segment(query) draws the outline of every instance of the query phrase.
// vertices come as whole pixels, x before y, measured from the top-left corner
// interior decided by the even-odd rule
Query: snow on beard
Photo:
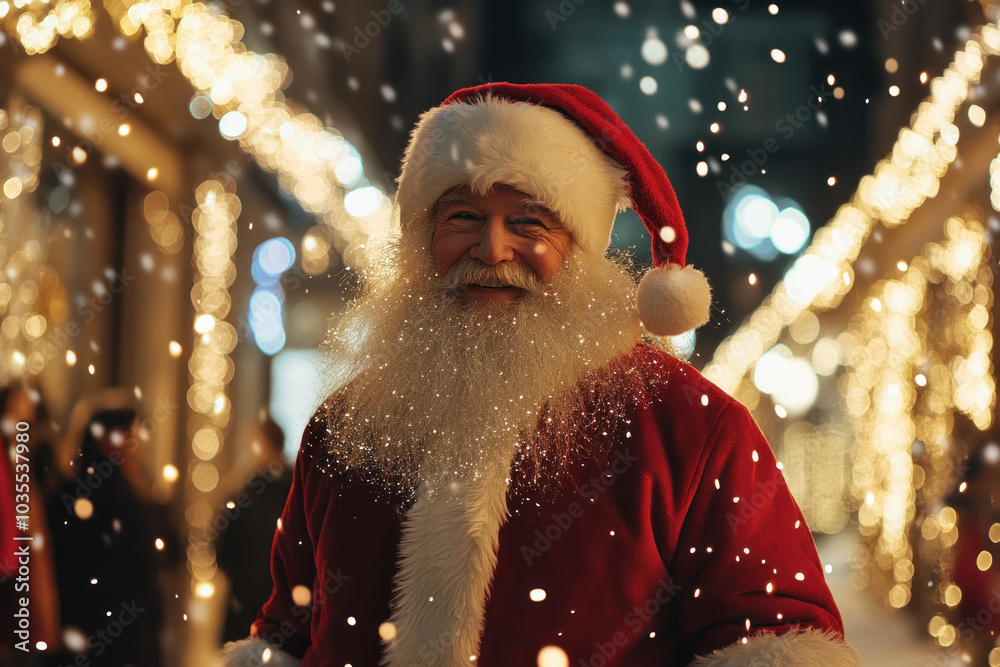
[[[327,402],[329,450],[342,467],[356,469],[369,478],[415,484],[417,470],[425,482],[437,477],[479,477],[500,470],[506,475],[517,446],[533,433],[543,410],[546,421],[569,424],[580,399],[573,392],[587,376],[633,348],[641,329],[634,308],[635,282],[624,267],[615,261],[571,251],[551,285],[543,284],[528,268],[510,264],[490,266],[471,259],[454,267],[444,276],[435,276],[428,252],[420,247],[408,248],[404,239],[400,247],[390,249],[387,259],[368,272],[365,293],[350,307],[328,345],[338,367],[346,368],[348,381],[331,394]],[[513,302],[483,303],[468,301],[457,287],[472,282],[484,285],[516,285],[525,292]],[[549,450],[544,455],[566,454]]]

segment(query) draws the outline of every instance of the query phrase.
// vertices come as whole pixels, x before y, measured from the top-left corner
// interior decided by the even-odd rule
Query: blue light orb
[[[257,284],[263,286],[269,286],[278,283],[282,274],[293,266],[296,256],[294,247],[290,241],[283,237],[277,237],[268,240],[259,245],[254,252],[251,267],[251,274]]]

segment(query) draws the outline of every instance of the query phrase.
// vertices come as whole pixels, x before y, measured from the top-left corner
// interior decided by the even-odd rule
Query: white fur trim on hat
[[[629,206],[627,172],[595,144],[584,130],[558,111],[534,104],[487,96],[475,103],[455,102],[429,110],[421,116],[413,132],[404,157],[396,195],[403,233],[423,233],[420,228],[429,224],[435,203],[444,192],[457,185],[468,185],[475,193],[485,193],[495,185],[506,184],[537,199],[559,214],[581,250],[603,254],[608,247],[615,214]]]
[[[649,332],[661,336],[673,336],[701,326],[708,321],[711,302],[711,289],[704,274],[690,266],[682,267],[676,264],[669,264],[650,269],[640,281],[637,293],[637,307],[641,321]]]
[[[861,662],[856,652],[833,632],[823,632],[812,628],[780,635],[765,633],[750,637],[745,640],[696,659],[689,667],[861,667]]]
[[[220,655],[223,667],[261,667],[265,665],[269,667],[297,667],[301,665],[301,661],[287,653],[276,648],[260,637],[249,637],[239,641],[227,643],[223,648]]]

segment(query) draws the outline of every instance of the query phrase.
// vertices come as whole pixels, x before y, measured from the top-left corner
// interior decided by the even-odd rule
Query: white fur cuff
[[[781,635],[766,633],[747,638],[746,643],[738,642],[695,660],[690,667],[861,667],[861,662],[854,650],[844,642],[836,633],[811,630],[794,631]]]
[[[287,653],[275,648],[261,637],[249,637],[242,640],[226,644],[223,648],[220,656],[223,667],[261,667],[265,664],[269,667],[297,667],[301,666],[301,661]]]

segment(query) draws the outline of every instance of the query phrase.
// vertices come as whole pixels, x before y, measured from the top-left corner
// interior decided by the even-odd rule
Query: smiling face
[[[498,186],[484,194],[476,194],[467,186],[458,186],[447,191],[437,202],[433,223],[432,256],[436,272],[443,276],[465,265],[496,267],[497,275],[527,273],[539,282],[548,284],[560,270],[571,242],[571,236],[556,213],[525,193],[507,186]],[[524,292],[513,280],[459,280],[458,287],[466,298],[475,301],[512,301]]]
[[[353,302],[335,330],[329,346],[349,381],[331,386],[326,420],[332,455],[346,468],[368,472],[397,491],[398,476],[440,484],[441,475],[508,475],[513,440],[534,431],[542,406],[557,424],[573,424],[582,398],[574,393],[581,380],[632,349],[642,333],[635,303],[636,282],[623,263],[584,250],[556,213],[541,208],[522,191],[501,187],[477,197],[465,188],[446,190],[433,215],[412,219],[412,233],[379,247],[386,252],[369,266],[365,291]],[[529,448],[537,471],[545,460],[568,460],[563,455],[580,445],[579,430],[573,425],[557,446],[547,439],[546,448]]]

